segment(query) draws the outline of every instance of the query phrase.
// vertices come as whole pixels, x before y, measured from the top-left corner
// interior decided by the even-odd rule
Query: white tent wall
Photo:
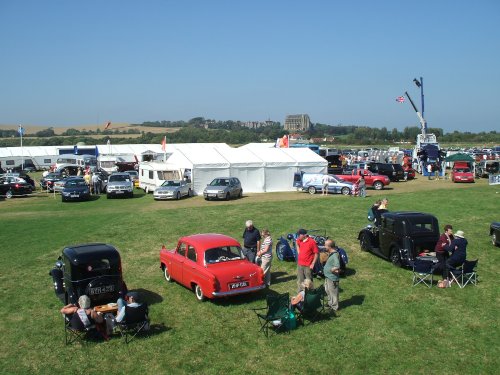
[[[305,147],[303,148],[281,148],[282,151],[292,158],[297,161],[297,172],[302,171],[309,173],[327,173],[327,169],[328,163],[324,158],[320,156],[310,149]]]
[[[276,148],[261,148],[256,149],[248,148],[252,153],[262,159],[264,163],[264,169],[265,187],[264,192],[291,191],[295,190],[293,187],[293,178],[297,168],[296,167],[297,162],[292,158],[282,151],[282,149]]]
[[[241,182],[243,191],[249,193],[259,193],[265,191],[265,172],[264,168],[265,166],[263,160],[247,149],[222,148],[216,147],[217,151],[230,163],[230,172],[229,176],[238,178]]]
[[[205,145],[201,147],[194,145],[185,145],[179,146],[175,152],[168,158],[168,163],[172,165],[176,165],[183,169],[187,168],[191,169],[191,175],[194,193],[198,195],[202,194],[204,189],[214,178],[219,177],[229,176],[230,170],[230,164],[213,146],[209,147]]]

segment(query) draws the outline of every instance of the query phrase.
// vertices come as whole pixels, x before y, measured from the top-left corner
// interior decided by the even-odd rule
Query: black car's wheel
[[[312,195],[316,194],[316,188],[314,186],[310,186],[308,189],[308,193]]]
[[[242,198],[243,194],[243,190],[241,189],[239,193],[238,198]]]
[[[228,201],[229,199],[230,201],[230,194],[229,191],[226,195],[225,199]]]
[[[402,266],[402,262],[399,250],[395,247],[394,246],[391,250],[391,254],[390,259],[393,265],[397,267],[401,267]]]
[[[188,192],[188,197],[192,197],[193,195],[193,193],[191,189],[189,189]]]
[[[197,300],[200,301],[200,302],[205,300],[206,298],[203,293],[202,288],[197,284],[195,284],[194,287],[194,292]]]
[[[361,250],[366,251],[371,251],[371,241],[370,237],[368,233],[362,233],[360,240],[360,244]]]
[[[344,187],[341,189],[341,193],[344,195],[348,195],[352,192],[351,191],[348,187]]]
[[[382,190],[384,186],[382,182],[380,181],[376,181],[373,185],[374,189],[377,190]]]
[[[11,199],[13,196],[13,192],[10,190],[6,192],[6,199]]]
[[[180,192],[178,191],[176,195],[176,200],[180,200],[181,196]]]
[[[203,198],[207,201],[210,199],[207,197]]]
[[[170,275],[166,266],[164,266],[163,269],[164,273],[164,277],[167,282],[172,282],[172,280],[171,275]]]

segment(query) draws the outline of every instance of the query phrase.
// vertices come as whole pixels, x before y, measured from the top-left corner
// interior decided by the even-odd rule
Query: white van
[[[156,187],[161,186],[164,181],[169,180],[180,180],[184,178],[184,171],[180,169],[175,169],[170,165],[166,164],[163,162],[140,162],[139,165],[139,188],[143,189],[146,193],[154,191]]]

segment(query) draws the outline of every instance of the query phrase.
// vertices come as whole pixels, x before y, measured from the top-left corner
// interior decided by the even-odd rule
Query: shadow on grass
[[[352,276],[356,274],[356,270],[351,268],[346,268],[344,273],[343,276],[343,277],[347,277]]]
[[[229,306],[250,304],[256,301],[265,301],[268,294],[279,294],[269,289],[264,289],[257,292],[246,294],[237,295],[225,298],[219,298],[211,300],[210,302],[218,306],[224,307]]]
[[[365,297],[364,295],[355,295],[346,300],[341,300],[339,303],[339,307],[340,309],[344,309],[350,306],[358,305],[362,305],[364,301]]]
[[[298,277],[295,275],[289,275],[288,273],[284,272],[272,272],[271,275],[271,280],[272,284],[277,284],[290,281],[291,280],[295,279]]]
[[[156,293],[145,289],[139,288],[137,289],[129,290],[129,292],[137,292],[148,305],[151,305],[163,302],[163,297]]]

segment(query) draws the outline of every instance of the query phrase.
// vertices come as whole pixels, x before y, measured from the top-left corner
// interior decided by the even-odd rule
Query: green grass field
[[[498,271],[500,249],[492,246],[489,237],[489,223],[500,220],[500,186],[487,186],[485,179],[466,186],[421,178],[415,181],[390,184],[391,189],[380,192],[370,191],[367,199],[338,196],[323,197],[300,193],[253,194],[231,202],[206,202],[199,197],[173,202],[157,202],[137,191],[135,199],[101,199],[78,203],[61,203],[60,198],[40,193],[31,197],[0,201],[0,281],[1,304],[0,309],[0,358],[2,374],[52,373],[235,374],[429,374],[497,374],[500,363],[498,319],[499,301]],[[217,231],[240,239],[246,219],[253,219],[258,228],[269,227],[274,240],[300,227],[323,229],[349,253],[351,274],[341,281],[341,316],[296,329],[290,333],[265,338],[251,309],[265,306],[265,292],[218,301],[197,302],[191,291],[175,283],[167,284],[159,268],[159,251],[162,245],[172,248],[181,235]],[[108,242],[121,251],[125,279],[129,288],[143,290],[150,303],[151,333],[127,345],[117,336],[108,341],[65,346],[60,303],[53,291],[51,278],[48,273],[64,246],[87,242]],[[469,242],[468,259],[479,258],[478,270],[480,281],[477,287],[439,289],[411,286],[411,271],[397,268],[370,253],[361,252],[357,239],[358,232],[366,223],[366,211],[376,197],[389,197],[391,210],[413,210],[432,213],[438,217],[441,227],[447,222],[464,231]],[[295,265],[273,259],[272,291],[295,293]]]

